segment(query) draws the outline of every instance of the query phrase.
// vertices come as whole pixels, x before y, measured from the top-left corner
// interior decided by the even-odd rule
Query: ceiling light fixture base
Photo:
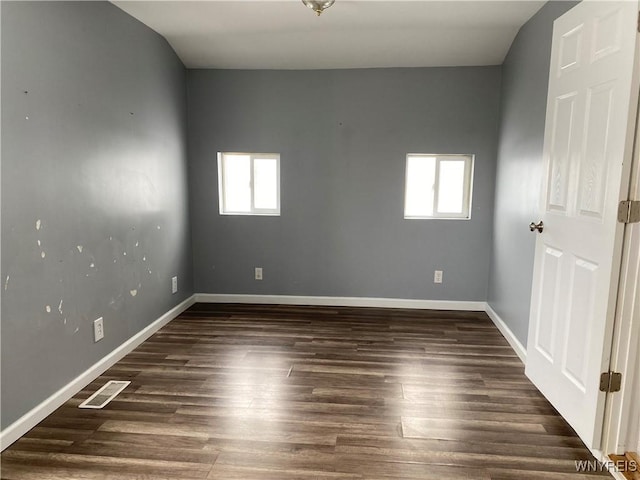
[[[335,2],[335,0],[302,0],[302,3],[315,12],[319,17],[323,11],[332,6]]]

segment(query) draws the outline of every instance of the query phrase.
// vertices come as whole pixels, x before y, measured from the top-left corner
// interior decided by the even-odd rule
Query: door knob
[[[540,233],[544,232],[543,231],[544,225],[542,220],[537,224],[533,222],[530,223],[529,227],[532,232],[536,230]]]

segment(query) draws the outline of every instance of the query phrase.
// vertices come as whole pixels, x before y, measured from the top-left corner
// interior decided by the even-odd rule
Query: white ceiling
[[[165,37],[188,68],[263,69],[319,69],[344,68],[496,65],[501,64],[518,30],[546,2],[522,0],[433,1],[429,0],[336,0],[335,4],[318,17],[298,0],[241,0],[227,1],[213,0],[195,1],[138,0],[112,2]]]

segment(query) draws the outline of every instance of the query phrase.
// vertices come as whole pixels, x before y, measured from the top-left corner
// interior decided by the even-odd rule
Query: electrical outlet
[[[172,279],[171,284],[172,294],[174,294],[178,292],[178,278],[177,276],[173,276]]]
[[[434,273],[434,283],[439,284],[441,284],[443,281],[443,271],[441,270],[435,270]]]
[[[101,317],[95,320],[94,321],[94,343],[99,341],[104,338],[104,332],[103,317]]]
[[[256,267],[255,270],[255,280],[262,280],[263,278],[263,271],[262,267]]]

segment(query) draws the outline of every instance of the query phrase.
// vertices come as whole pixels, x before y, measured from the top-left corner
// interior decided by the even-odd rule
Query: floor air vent
[[[105,406],[131,383],[130,381],[109,381],[102,387],[87,399],[79,405],[79,408],[100,409]]]

